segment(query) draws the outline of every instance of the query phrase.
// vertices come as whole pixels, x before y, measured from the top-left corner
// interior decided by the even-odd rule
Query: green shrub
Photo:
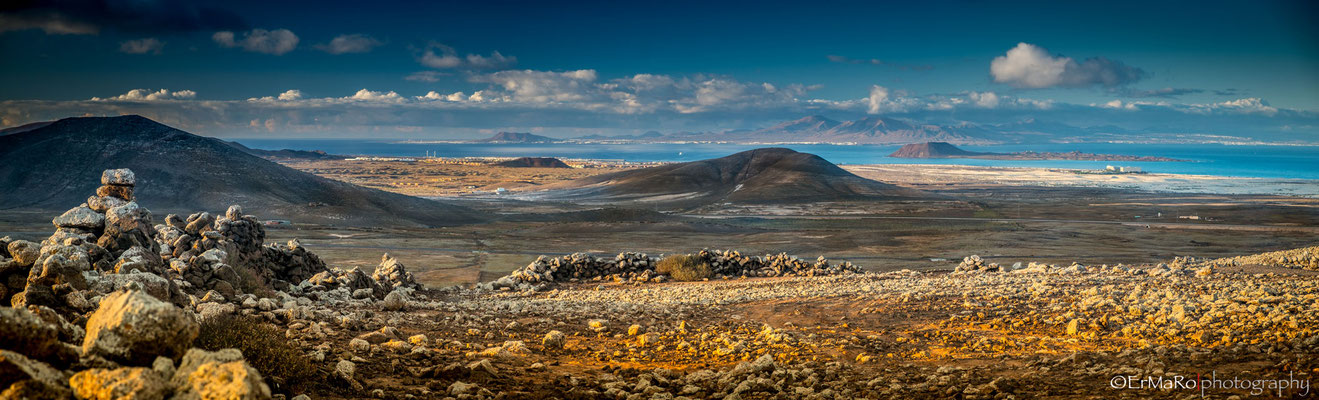
[[[201,323],[199,336],[194,343],[195,347],[210,351],[231,348],[239,349],[248,363],[260,373],[272,385],[271,389],[277,392],[285,392],[291,388],[312,383],[317,374],[316,369],[308,358],[297,345],[285,337],[284,331],[273,325],[249,316],[229,314],[213,317]]]
[[[709,264],[704,262],[696,256],[690,255],[674,255],[663,258],[656,264],[656,272],[662,274],[666,274],[679,281],[696,281],[708,278],[712,275],[712,270]]]

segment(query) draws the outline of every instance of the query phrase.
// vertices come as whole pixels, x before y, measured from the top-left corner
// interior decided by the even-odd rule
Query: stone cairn
[[[367,299],[371,298],[382,299],[395,290],[411,291],[423,288],[400,261],[386,253],[382,257],[382,261],[370,275],[355,267],[349,270],[328,270],[319,272],[302,283],[298,289],[315,297]]]
[[[294,239],[285,244],[265,244],[266,231],[260,221],[235,204],[218,217],[206,212],[193,213],[185,218],[170,213],[161,224],[153,224],[152,213],[136,203],[133,194],[137,182],[134,173],[127,169],[104,170],[96,195],[52,220],[56,232],[39,243],[0,237],[0,300],[17,307],[40,305],[57,310],[64,315],[78,315],[90,312],[103,294],[136,287],[157,298],[181,306],[196,304],[200,298],[238,300],[251,292],[268,288],[296,295],[347,288],[349,295],[382,299],[394,289],[416,290],[423,288],[399,261],[387,255],[371,275],[357,269],[329,270],[323,261]]]
[[[662,282],[671,279],[666,275],[655,272],[655,267],[659,259],[642,253],[624,252],[610,258],[601,258],[585,253],[579,253],[558,257],[541,256],[525,267],[515,271],[504,277],[481,286],[490,289],[512,288],[517,289],[530,289],[561,282],[605,281]],[[818,276],[863,272],[860,268],[848,262],[832,264],[822,256],[812,262],[782,253],[774,255],[746,256],[735,250],[705,250],[692,254],[710,266],[716,278],[739,277]]]
[[[104,170],[96,195],[52,220],[56,232],[39,243],[0,237],[0,299],[13,307],[0,307],[0,372],[0,398],[49,399],[78,398],[120,398],[130,391],[142,398],[204,398],[218,392],[233,398],[271,398],[270,389],[237,350],[205,351],[191,347],[200,330],[198,320],[219,313],[260,312],[273,320],[278,304],[298,304],[292,296],[315,297],[325,295],[348,298],[353,289],[366,289],[358,294],[406,306],[406,293],[423,288],[398,260],[386,255],[371,276],[357,269],[347,271],[327,269],[324,262],[294,239],[286,244],[266,245],[263,225],[235,204],[219,217],[201,211],[184,218],[171,214],[160,224],[154,224],[150,211],[134,202],[135,174],[127,169]],[[282,293],[258,299],[257,295],[271,288]]]

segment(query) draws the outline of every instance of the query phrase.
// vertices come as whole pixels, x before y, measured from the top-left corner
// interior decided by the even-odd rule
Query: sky
[[[1311,1],[1081,2],[1036,1],[824,2],[727,1],[601,2],[287,2],[136,0],[18,1],[0,8],[0,125],[7,126],[71,116],[141,114],[196,133],[225,137],[378,137],[471,138],[497,131],[527,131],[556,136],[749,129],[816,114],[842,120],[881,116],[942,124],[1004,124],[1030,120],[1048,120],[1081,127],[1114,125],[1134,130],[1233,135],[1289,142],[1319,142],[1319,4]]]

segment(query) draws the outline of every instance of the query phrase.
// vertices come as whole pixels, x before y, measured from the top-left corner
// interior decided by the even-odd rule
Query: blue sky
[[[327,2],[305,3],[122,1],[28,2],[0,7],[0,57],[0,96],[2,125],[86,114],[140,113],[202,133],[235,137],[282,136],[323,137],[365,135],[472,137],[496,130],[530,130],[567,136],[575,134],[748,128],[818,113],[841,119],[880,115],[936,122],[1004,123],[1027,118],[1046,118],[1083,126],[1117,119],[1188,132],[1212,129],[1184,116],[1245,114],[1235,129],[1279,135],[1314,141],[1319,98],[1319,8],[1314,2],[919,2],[480,2]]]

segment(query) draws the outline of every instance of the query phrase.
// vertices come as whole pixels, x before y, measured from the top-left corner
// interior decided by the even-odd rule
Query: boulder
[[[34,360],[16,352],[5,350],[0,350],[0,388],[7,388],[0,392],[0,399],[23,399],[27,400],[50,399],[66,399],[72,396],[65,384],[67,377],[64,373],[42,362]]]
[[[125,169],[108,169],[103,171],[101,179],[101,185],[134,186],[136,182],[135,175],[130,169],[123,168]]]
[[[157,299],[138,289],[112,293],[102,299],[99,307],[88,320],[83,347],[83,354],[100,356],[130,365],[150,365],[158,355],[176,359],[189,348],[199,332],[198,324],[184,311],[170,304]]]
[[[164,399],[171,391],[168,380],[157,371],[150,368],[140,367],[125,367],[127,368],[107,369],[97,368],[81,371],[75,374],[70,378],[69,382],[75,395],[80,399],[103,400],[113,400],[117,399],[136,400]]]
[[[55,226],[63,228],[74,228],[92,231],[100,230],[104,227],[105,221],[105,216],[86,206],[80,206],[70,209],[61,215],[54,218],[52,222]]]
[[[241,352],[235,349],[225,349],[215,352],[210,352],[194,348],[189,350],[182,360],[170,382],[176,386],[178,391],[174,398],[179,400],[208,399],[271,399],[270,389],[263,381],[259,373],[243,360]]]
[[[408,301],[405,295],[398,290],[393,290],[385,298],[382,304],[384,310],[391,311],[400,311],[405,310],[408,306]]]
[[[54,360],[65,365],[78,359],[76,348],[59,341],[58,325],[48,323],[25,308],[16,308],[0,307],[0,339],[0,349],[20,351],[29,356],[45,360]]]
[[[37,243],[24,240],[15,240],[8,244],[7,249],[11,257],[18,264],[24,266],[32,266],[40,256],[41,246]]]

